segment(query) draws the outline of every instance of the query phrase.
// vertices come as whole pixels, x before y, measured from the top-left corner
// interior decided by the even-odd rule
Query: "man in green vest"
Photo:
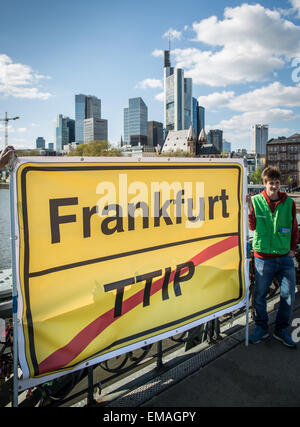
[[[292,339],[288,331],[295,295],[296,280],[294,262],[294,253],[298,240],[298,228],[295,203],[287,194],[279,190],[281,177],[280,170],[274,167],[266,167],[261,174],[265,188],[262,193],[249,198],[249,229],[254,231],[253,243],[255,266],[255,281],[254,302],[256,330],[249,336],[249,342],[255,344],[268,337],[268,319],[266,298],[270,286],[275,276],[280,285],[280,302],[275,324],[274,337],[290,348],[296,348],[296,344]]]

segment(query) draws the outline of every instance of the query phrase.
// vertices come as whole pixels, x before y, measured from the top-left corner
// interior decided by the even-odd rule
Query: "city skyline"
[[[3,23],[0,32],[1,47],[0,56],[0,118],[6,114],[21,116],[18,121],[9,124],[9,142],[17,148],[34,148],[37,136],[45,137],[46,143],[54,142],[55,117],[59,114],[75,119],[74,96],[81,93],[90,94],[101,99],[101,116],[108,120],[108,140],[115,146],[123,134],[123,109],[130,98],[141,97],[148,107],[148,121],[164,122],[163,93],[163,51],[168,49],[171,40],[171,64],[183,69],[185,77],[193,79],[193,95],[205,109],[206,134],[211,129],[222,129],[224,139],[232,143],[232,149],[244,148],[251,151],[251,125],[265,123],[269,125],[269,137],[288,136],[299,131],[300,115],[300,5],[298,0],[269,0],[252,3],[237,1],[215,1],[200,7],[198,0],[159,2],[155,0],[148,4],[133,0],[126,4],[117,0],[105,4],[91,0],[83,7],[80,1],[46,2],[13,0],[2,7]],[[0,150],[4,145],[4,128],[0,123]]]

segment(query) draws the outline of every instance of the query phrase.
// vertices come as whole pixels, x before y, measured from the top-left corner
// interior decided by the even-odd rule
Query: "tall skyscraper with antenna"
[[[169,36],[169,50],[164,51],[164,126],[166,133],[170,130],[180,130],[189,129],[192,119],[192,78],[184,78],[184,70],[180,68],[175,68],[171,66],[170,58],[171,48],[171,41]]]

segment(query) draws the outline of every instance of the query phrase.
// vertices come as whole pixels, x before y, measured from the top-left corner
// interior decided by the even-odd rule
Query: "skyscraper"
[[[147,129],[148,113],[148,109],[146,105],[141,97],[129,99],[129,106],[124,108],[124,140],[126,144],[138,145],[139,141],[142,145],[147,145]]]
[[[255,153],[261,155],[266,155],[266,144],[268,140],[268,132],[269,126],[265,124],[256,124],[251,126],[251,149],[252,153]]]
[[[188,129],[192,121],[192,78],[184,78],[184,70],[171,67],[170,60],[170,50],[164,52],[164,126],[167,131],[172,130],[179,130]]]
[[[130,143],[129,128],[129,107],[125,107],[124,110],[123,126],[124,128],[124,143],[125,145]]]
[[[202,129],[206,130],[205,129],[205,111],[204,107],[200,106],[198,103],[197,99],[193,97],[192,100],[192,125],[196,135],[198,137]]]
[[[148,121],[147,126],[147,145],[150,147],[157,147],[158,144],[161,148],[163,145],[163,125],[161,122],[153,121]]]
[[[84,120],[88,118],[96,118],[101,119],[101,100],[94,96],[81,94],[77,94],[79,95],[75,95],[75,139],[77,143],[84,143]]]
[[[44,149],[45,147],[45,139],[42,137],[37,137],[36,142],[36,147],[37,149],[41,148],[39,149]]]
[[[57,151],[63,150],[64,146],[72,142],[74,142],[74,138],[75,122],[74,120],[64,116],[62,114],[58,114],[56,120],[56,128],[55,132],[56,148]]]
[[[211,129],[208,134],[207,137],[208,143],[213,145],[220,153],[223,152],[223,131],[219,129]]]
[[[84,141],[84,121],[86,117],[86,96],[81,94],[77,95],[75,95],[75,141],[78,143],[83,143]]]
[[[101,100],[94,96],[87,96],[86,99],[86,118],[94,118],[101,119]]]
[[[197,105],[197,124],[199,132],[200,133],[203,128],[205,131],[205,108],[202,106]]]
[[[96,140],[107,141],[108,137],[107,120],[103,119],[93,118],[89,118],[84,120],[84,143],[88,143]]]

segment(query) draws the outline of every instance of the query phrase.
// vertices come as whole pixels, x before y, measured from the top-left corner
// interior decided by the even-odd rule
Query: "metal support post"
[[[162,341],[158,341],[157,344],[157,368],[161,368],[163,367],[162,354]]]
[[[11,242],[12,264],[12,301],[13,323],[13,400],[12,404],[14,408],[18,406],[18,320],[17,316],[18,298],[16,279],[16,271],[15,248],[15,239],[16,241],[14,222],[14,179],[12,171],[10,174],[10,207],[11,229]]]
[[[246,194],[246,198],[244,207],[246,222],[246,254],[247,258],[245,263],[247,272],[246,285],[246,316],[245,345],[248,346],[249,338],[249,301],[250,291],[249,293],[250,287],[250,276],[249,278],[250,273],[249,269],[250,261],[249,263],[250,257],[250,251],[249,236],[248,219],[249,211],[248,202],[248,198],[251,196],[248,194]],[[247,166],[248,166],[246,157],[245,159],[244,157],[244,165],[246,169],[246,171],[245,186],[247,183]],[[246,193],[248,193],[248,188],[246,185]]]
[[[247,286],[246,293],[246,323],[245,340],[245,345],[248,346],[249,340],[249,286]],[[249,264],[249,261],[248,262]]]
[[[93,366],[89,366],[88,369],[88,393],[87,402],[87,406],[93,406],[96,402],[96,400],[94,398],[94,392],[93,375],[93,371],[94,367]]]

